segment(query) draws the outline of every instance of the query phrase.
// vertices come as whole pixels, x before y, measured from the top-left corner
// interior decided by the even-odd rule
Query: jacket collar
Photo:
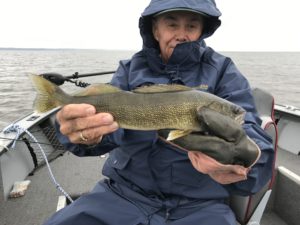
[[[188,42],[177,45],[174,50],[168,62],[169,63],[164,63],[160,55],[160,51],[156,48],[151,48],[143,47],[143,51],[146,56],[149,67],[155,72],[159,74],[163,74],[176,70],[177,72],[184,71],[188,70],[194,66],[194,65],[199,64],[201,57],[203,53],[203,47],[205,46],[205,42],[203,40],[200,44],[198,40],[194,42]]]

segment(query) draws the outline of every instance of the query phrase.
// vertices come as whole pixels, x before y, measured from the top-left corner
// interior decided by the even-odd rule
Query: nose
[[[177,30],[176,38],[176,41],[181,42],[186,42],[188,41],[188,37],[186,29],[184,27]]]

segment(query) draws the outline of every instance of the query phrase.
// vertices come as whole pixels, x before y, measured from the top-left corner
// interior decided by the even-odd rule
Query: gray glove
[[[207,133],[192,133],[174,140],[169,143],[188,151],[199,151],[213,158],[222,164],[241,165],[245,167],[250,167],[260,158],[260,150],[256,143],[247,136],[243,128],[232,119],[208,108],[201,108],[197,114],[199,122],[203,124],[206,129]],[[160,137],[164,139],[168,136],[168,130],[162,130],[158,132]]]

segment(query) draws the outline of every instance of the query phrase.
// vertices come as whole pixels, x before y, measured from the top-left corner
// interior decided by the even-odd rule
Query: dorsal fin
[[[191,88],[186,86],[175,84],[169,84],[171,85],[163,84],[156,84],[158,85],[154,85],[141,87],[138,88],[133,90],[132,92],[137,93],[141,93],[145,94],[152,93],[156,93],[173,92],[187,91],[194,90]]]
[[[114,93],[121,92],[122,90],[116,87],[109,84],[94,84],[92,85],[91,85],[86,88],[85,89],[74,94],[73,96],[90,96],[102,94]]]

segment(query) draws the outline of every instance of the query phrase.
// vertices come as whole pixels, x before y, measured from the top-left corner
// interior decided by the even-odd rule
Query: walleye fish
[[[206,107],[229,117],[239,124],[243,124],[245,112],[242,108],[226,100],[211,94],[188,87],[180,85],[155,85],[138,88],[132,91],[124,91],[111,85],[105,84],[98,84],[89,86],[79,93],[74,95],[69,95],[56,85],[38,75],[29,75],[37,91],[37,95],[34,103],[34,107],[37,112],[45,112],[59,106],[63,106],[68,104],[85,103],[93,105],[97,112],[106,112],[111,113],[121,128],[137,130],[155,130],[168,129],[172,130],[169,135],[168,140],[173,140],[179,137],[184,136],[194,131],[205,131],[204,127],[197,119],[196,110]]]

